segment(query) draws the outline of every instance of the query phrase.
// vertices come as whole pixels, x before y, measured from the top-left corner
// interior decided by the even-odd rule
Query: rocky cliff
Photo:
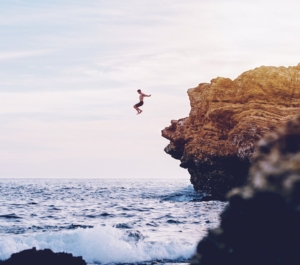
[[[212,79],[210,83],[201,83],[197,87],[188,90],[191,107],[189,117],[171,121],[171,125],[162,131],[162,136],[170,140],[170,144],[165,148],[165,152],[181,162],[180,166],[188,169],[191,176],[191,182],[196,190],[201,190],[207,192],[217,199],[222,199],[229,190],[245,184],[257,141],[266,133],[272,131],[298,114],[300,110],[300,64],[294,67],[261,67],[245,72],[234,80],[219,77]]]

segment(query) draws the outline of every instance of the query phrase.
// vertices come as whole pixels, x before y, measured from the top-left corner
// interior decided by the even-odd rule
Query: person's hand
[[[151,95],[148,96],[151,97]]]

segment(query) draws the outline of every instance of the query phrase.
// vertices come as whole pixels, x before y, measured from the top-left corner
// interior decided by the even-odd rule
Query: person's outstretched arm
[[[151,95],[147,95],[143,93],[143,96],[148,97],[152,96]]]

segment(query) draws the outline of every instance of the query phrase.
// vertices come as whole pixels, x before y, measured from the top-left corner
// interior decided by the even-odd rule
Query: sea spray
[[[87,229],[80,228],[69,231],[40,233],[32,235],[16,235],[9,237],[2,237],[0,240],[0,259],[4,260],[10,257],[10,254],[34,247],[41,249],[49,248],[56,252],[64,252],[71,253],[75,256],[81,256],[89,263],[99,263],[103,264],[110,263],[119,263],[124,262],[129,263],[162,259],[175,260],[180,258],[185,259],[190,258],[195,251],[195,245],[177,240],[162,242],[145,241],[144,239],[138,240],[133,240],[122,230],[113,227],[105,226],[100,226]]]

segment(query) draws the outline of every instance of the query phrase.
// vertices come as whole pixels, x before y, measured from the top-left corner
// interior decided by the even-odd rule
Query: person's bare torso
[[[145,96],[145,94],[141,93],[139,97],[140,101],[144,101],[143,100]]]

